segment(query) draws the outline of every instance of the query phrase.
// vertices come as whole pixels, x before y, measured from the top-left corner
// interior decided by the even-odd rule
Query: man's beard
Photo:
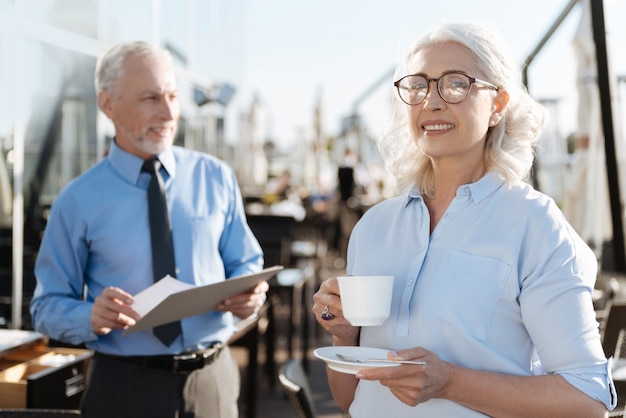
[[[168,149],[172,146],[176,134],[175,130],[170,137],[166,138],[161,141],[155,142],[143,136],[136,142],[137,147],[143,151],[148,154],[156,155]]]

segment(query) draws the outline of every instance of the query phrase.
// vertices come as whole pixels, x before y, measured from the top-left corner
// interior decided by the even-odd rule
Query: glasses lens
[[[461,102],[468,95],[471,85],[469,77],[463,74],[457,73],[452,73],[442,76],[438,81],[438,89],[441,96],[447,103],[454,104]]]
[[[410,105],[415,105],[421,103],[427,95],[428,89],[428,82],[423,76],[410,75],[401,79],[398,85],[398,91],[401,98],[404,102]]]

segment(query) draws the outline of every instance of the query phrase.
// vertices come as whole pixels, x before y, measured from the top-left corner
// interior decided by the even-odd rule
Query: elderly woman
[[[352,375],[328,369],[329,384],[337,403],[353,417],[604,417],[617,401],[601,342],[591,298],[597,266],[596,257],[566,221],[554,201],[523,181],[532,166],[534,146],[545,124],[546,111],[528,96],[517,79],[515,63],[497,36],[485,27],[467,24],[446,24],[418,39],[407,56],[395,85],[399,98],[394,127],[380,141],[381,152],[405,194],[381,203],[367,211],[354,229],[349,242],[347,273],[353,275],[395,275],[391,315],[381,327],[353,327],[343,318],[337,278],[325,280],[315,295],[313,309],[319,322],[333,337],[333,346],[358,346],[388,349],[390,359],[419,359],[426,364],[363,369]]]

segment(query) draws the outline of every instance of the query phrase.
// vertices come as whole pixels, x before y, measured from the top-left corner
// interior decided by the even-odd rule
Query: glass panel
[[[0,230],[4,231],[11,228],[13,199],[12,186],[12,166],[11,161],[12,155],[11,151],[13,146],[12,141],[15,96],[16,90],[14,86],[13,34],[8,30],[0,29],[0,90],[4,93],[5,97],[0,102]],[[0,14],[5,10],[1,8],[5,6],[7,2],[0,2]]]
[[[211,29],[212,25],[211,16],[211,3],[207,1],[197,1],[196,3],[194,44],[193,59],[193,70],[207,77],[216,69],[210,67],[210,61],[211,51],[213,51],[218,47],[217,43],[211,36]]]
[[[13,35],[10,31],[0,29],[0,90],[4,95],[9,95],[0,100],[0,138],[8,136],[12,130],[12,125],[14,117],[13,94],[15,93],[14,82]]]
[[[170,50],[175,59],[176,63],[182,67],[189,68],[190,60],[187,38],[188,30],[188,19],[186,3],[178,0],[162,0],[160,14],[160,35],[161,33],[160,45]]]
[[[106,44],[113,44],[123,41],[139,40],[151,42],[152,28],[152,4],[151,0],[100,0],[98,3],[98,24],[99,28],[98,39]]]
[[[12,12],[13,10],[14,4],[14,0],[0,0],[0,13],[8,12]]]
[[[23,85],[18,86],[19,91],[26,95],[29,101],[30,115],[24,141],[24,167],[26,240],[31,232],[35,238],[42,231],[45,224],[44,213],[54,198],[67,183],[98,160],[96,153],[96,119],[97,115],[96,100],[93,84],[93,75],[95,67],[95,58],[77,53],[69,50],[34,41],[29,41],[24,54],[24,68],[34,69],[22,76]]]
[[[17,2],[19,12],[33,22],[43,23],[96,39],[97,31],[97,4],[95,0],[22,0]]]
[[[211,6],[201,5],[198,1],[197,10],[197,17],[196,28],[197,34],[195,38],[196,46],[196,57],[199,64],[200,72],[219,82],[230,82],[236,86],[243,77],[244,56],[245,46],[244,37],[246,33],[245,22],[245,11],[248,5],[242,0],[231,0],[229,1],[221,1],[216,7],[215,2],[211,2]]]

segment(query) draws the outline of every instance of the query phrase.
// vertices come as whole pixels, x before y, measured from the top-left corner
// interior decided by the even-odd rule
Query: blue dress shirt
[[[150,178],[149,173],[141,172],[142,160],[112,144],[109,155],[66,186],[53,203],[35,267],[37,284],[30,308],[35,329],[52,338],[72,344],[86,343],[88,348],[105,353],[121,355],[155,355],[200,349],[214,341],[226,341],[234,331],[232,314],[216,311],[182,320],[182,335],[168,348],[152,334],[151,329],[122,336],[120,329],[105,335],[95,335],[90,322],[93,301],[107,286],[116,286],[133,295],[153,284],[150,238],[146,192]],[[239,188],[234,172],[224,163],[209,155],[178,147],[173,147],[158,156],[163,166],[161,172],[165,183],[172,226],[178,280],[197,285],[204,285],[261,270],[263,263],[261,247],[247,225]]]
[[[616,398],[602,347],[592,301],[597,263],[595,256],[568,224],[553,200],[522,182],[508,188],[496,173],[489,173],[475,183],[461,186],[442,219],[431,234],[429,212],[419,192],[414,190],[406,196],[390,199],[368,210],[354,229],[349,242],[347,269],[351,275],[395,275],[391,317],[380,327],[362,327],[360,345],[395,350],[421,346],[435,353],[444,360],[465,367],[520,376],[555,372],[583,392],[610,407]],[[403,404],[385,387],[374,381],[360,381],[350,411],[353,417],[480,417],[484,415],[447,400],[434,399],[414,407]]]

